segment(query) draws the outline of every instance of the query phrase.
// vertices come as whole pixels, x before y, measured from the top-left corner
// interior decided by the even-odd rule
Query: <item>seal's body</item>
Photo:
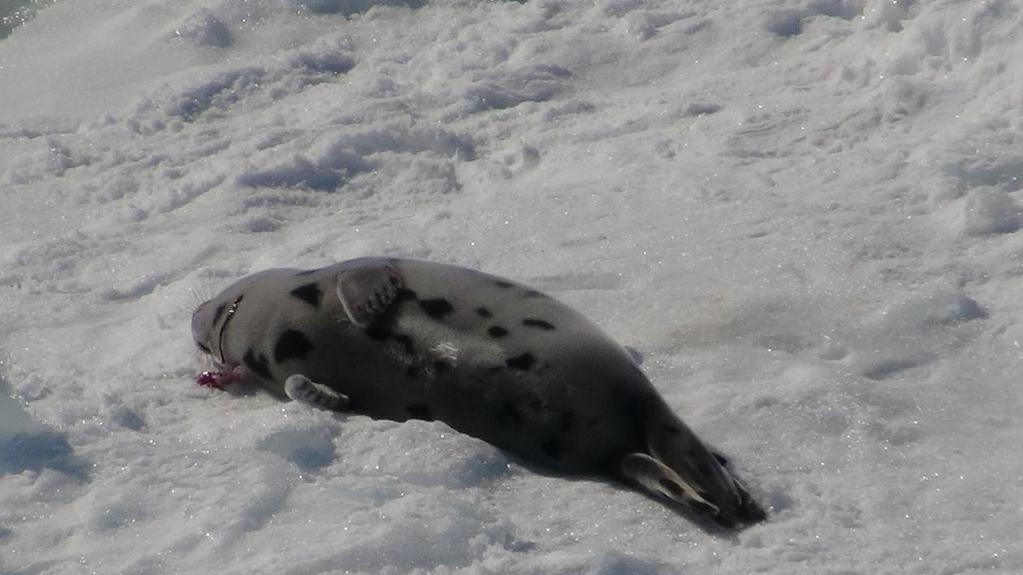
[[[315,270],[267,270],[242,279],[197,309],[192,320],[193,336],[199,347],[226,368],[240,366],[247,375],[298,400],[390,420],[435,419],[506,450],[533,465],[563,473],[595,474],[620,479],[728,526],[762,519],[765,515],[734,476],[669,409],[625,349],[577,312],[540,292],[502,278],[459,267],[406,259],[362,258]]]

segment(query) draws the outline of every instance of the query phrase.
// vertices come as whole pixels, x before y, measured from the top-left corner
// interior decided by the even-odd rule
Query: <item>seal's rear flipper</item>
[[[285,382],[284,388],[287,396],[297,402],[319,408],[334,411],[346,411],[349,405],[349,398],[311,380],[299,373],[288,377]]]
[[[620,465],[621,471],[625,477],[643,490],[653,495],[665,498],[682,506],[698,515],[711,516],[718,514],[719,509],[699,495],[695,489],[670,468],[651,456],[643,453],[630,453],[623,457]]]
[[[354,261],[339,273],[337,280],[336,293],[348,317],[356,326],[365,327],[385,311],[398,295],[405,284],[399,271],[385,259],[366,258]]]
[[[696,502],[683,503],[698,513],[709,516],[714,522],[724,527],[731,528],[764,520],[766,514],[735,474],[726,467],[729,461],[720,454],[707,448],[693,432],[665,407],[659,414],[649,418],[645,421],[648,457],[680,479],[685,487],[683,492]],[[666,484],[662,490],[672,488]]]

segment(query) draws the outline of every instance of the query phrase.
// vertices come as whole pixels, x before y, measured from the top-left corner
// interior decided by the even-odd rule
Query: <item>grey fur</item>
[[[566,474],[597,474],[621,480],[651,495],[728,526],[759,521],[765,515],[738,480],[673,413],[640,370],[630,354],[577,312],[544,294],[505,279],[459,267],[408,259],[359,258],[316,270],[267,270],[242,279],[197,309],[192,320],[193,338],[224,368],[243,366],[248,375],[282,394],[311,405],[399,421],[411,418],[435,419],[499,447],[537,467]]]

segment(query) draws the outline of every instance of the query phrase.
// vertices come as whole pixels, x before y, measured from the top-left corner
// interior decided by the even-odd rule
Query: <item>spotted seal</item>
[[[470,269],[410,259],[360,258],[313,270],[271,269],[243,278],[197,308],[191,321],[194,342],[225,371],[233,369],[295,400],[321,407],[399,421],[410,419],[437,420],[509,452],[535,468],[563,474],[599,476],[621,481],[676,507],[729,528],[762,520],[766,515],[720,456],[710,450],[671,410],[639,368],[631,355],[582,315],[545,294],[515,282]]]

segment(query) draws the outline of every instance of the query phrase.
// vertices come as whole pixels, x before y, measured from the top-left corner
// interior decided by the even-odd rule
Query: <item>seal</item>
[[[763,520],[766,516],[722,456],[710,450],[668,406],[627,351],[579,313],[547,295],[513,281],[466,268],[411,259],[360,258],[313,270],[272,269],[244,277],[195,310],[191,323],[194,342],[217,363],[221,373],[237,373],[291,399],[323,408],[398,421],[412,419],[437,420],[508,452],[534,468],[560,474],[604,477],[627,484],[688,514],[730,528]]]

